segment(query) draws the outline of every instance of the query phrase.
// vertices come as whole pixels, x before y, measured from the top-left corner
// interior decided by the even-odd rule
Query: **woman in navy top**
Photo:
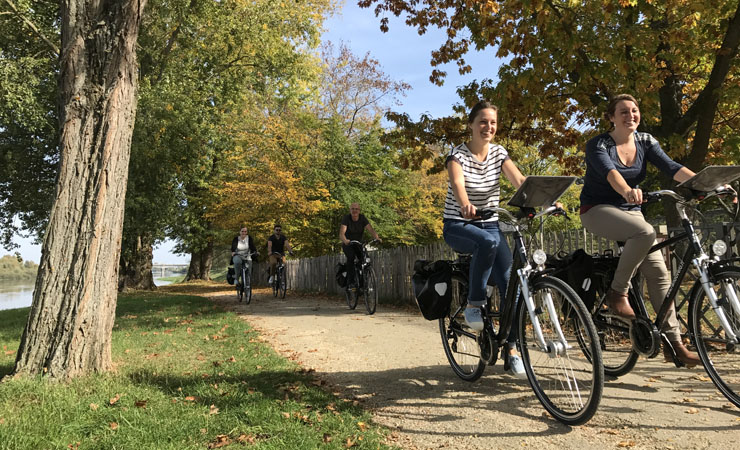
[[[607,313],[629,321],[636,317],[628,301],[627,294],[630,281],[638,268],[645,277],[651,302],[655,310],[659,310],[671,283],[670,275],[660,252],[647,253],[655,242],[656,232],[642,214],[643,191],[638,186],[645,178],[648,161],[679,183],[693,176],[694,172],[670,159],[662,150],[657,140],[649,134],[636,131],[641,120],[637,102],[632,96],[624,94],[616,97],[609,103],[605,117],[614,125],[611,130],[588,141],[586,148],[586,172],[581,198],[581,220],[584,227],[594,234],[612,240],[625,242],[611,287],[605,298]],[[679,360],[689,367],[700,364],[698,356],[683,345],[673,305],[660,327],[670,341]],[[666,361],[672,361],[671,351],[664,348]]]

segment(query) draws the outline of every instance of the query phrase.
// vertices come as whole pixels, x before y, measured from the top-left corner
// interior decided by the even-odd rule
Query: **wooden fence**
[[[380,300],[387,299],[414,303],[411,284],[414,262],[418,259],[433,261],[440,259],[456,259],[456,253],[441,241],[430,245],[376,250],[370,252],[378,282],[378,295]],[[309,292],[343,295],[344,290],[338,286],[335,278],[337,264],[345,260],[344,255],[340,253],[318,257],[288,260],[286,266],[288,289]],[[589,254],[603,253],[606,249],[612,249],[617,254],[616,243],[593,235],[584,229],[571,229],[563,231],[540,233],[535,239],[539,242],[534,246],[544,249],[549,255],[561,252],[569,253],[582,247]],[[725,233],[715,226],[700,229],[714,238]],[[666,238],[666,228],[658,227],[658,239]],[[263,280],[266,284],[266,275],[261,273]],[[509,238],[510,245],[513,250],[513,244]],[[718,226],[727,228],[727,224]],[[673,269],[668,261],[668,268]]]

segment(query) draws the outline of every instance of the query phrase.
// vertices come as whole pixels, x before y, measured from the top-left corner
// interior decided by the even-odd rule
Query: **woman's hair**
[[[498,108],[496,106],[485,100],[480,100],[474,105],[469,114],[468,119],[468,124],[472,124],[475,118],[480,111],[484,109],[493,109],[494,111],[498,111]]]
[[[624,100],[631,101],[637,106],[640,107],[637,101],[632,95],[626,94],[620,94],[612,97],[610,101],[604,114],[605,119],[609,122],[611,122],[611,117],[615,115],[616,111],[616,107],[619,102]]]

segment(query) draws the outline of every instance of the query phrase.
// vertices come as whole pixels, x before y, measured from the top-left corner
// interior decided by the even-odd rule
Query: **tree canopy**
[[[503,111],[501,132],[530,145],[537,145],[543,155],[554,155],[564,160],[566,167],[576,169],[581,158],[564,154],[564,150],[583,143],[586,136],[598,129],[608,129],[602,117],[607,100],[616,93],[633,93],[641,103],[642,128],[659,138],[668,152],[694,169],[701,167],[707,158],[737,159],[740,142],[737,131],[740,124],[740,77],[737,53],[740,36],[740,6],[736,0],[612,0],[586,1],[558,0],[506,0],[496,1],[462,0],[358,0],[360,7],[373,7],[382,29],[388,30],[388,14],[403,15],[407,24],[423,34],[430,26],[445,30],[447,38],[432,55],[430,63],[434,68],[453,61],[461,74],[475,71],[464,58],[473,49],[490,51],[491,56],[504,59],[496,80],[480,79],[458,90],[463,102],[471,106],[477,98],[484,97],[498,104]],[[442,85],[446,72],[438,68],[431,71],[430,80]],[[408,138],[409,145],[418,144],[424,140],[418,133]],[[399,124],[414,122],[403,114],[395,118]],[[428,131],[430,124],[420,127]]]

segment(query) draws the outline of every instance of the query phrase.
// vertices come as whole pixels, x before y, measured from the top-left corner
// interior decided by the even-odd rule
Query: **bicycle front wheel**
[[[244,299],[246,304],[250,304],[252,297],[252,290],[251,283],[247,285],[246,285],[244,289]]]
[[[363,293],[367,314],[372,315],[376,311],[377,301],[377,286],[375,273],[372,267],[365,268],[364,277],[364,284]]]
[[[598,335],[589,313],[582,301],[566,283],[553,277],[542,277],[531,286],[531,293],[534,300],[536,316],[548,349],[543,349],[538,343],[534,327],[525,303],[521,298],[518,305],[519,343],[526,372],[534,393],[548,412],[559,421],[568,425],[577,425],[587,422],[595,413],[602,397],[604,372]],[[559,326],[566,341],[563,347],[557,331]],[[554,315],[547,305],[552,300]]]
[[[481,358],[481,352],[476,333],[466,325],[463,314],[467,304],[468,287],[466,279],[453,274],[451,286],[452,299],[449,313],[438,321],[443,347],[448,360],[455,374],[465,381],[474,381],[480,378],[485,368],[485,363]]]
[[[726,398],[736,406],[740,408],[740,345],[730,341],[727,337],[726,331],[721,324],[717,311],[713,309],[707,296],[701,286],[696,286],[690,305],[689,326],[693,333],[698,353],[707,373],[715,385]],[[738,311],[734,311],[730,303],[730,296],[740,296],[740,268],[729,267],[714,276],[712,280],[713,287],[718,299],[718,306],[724,313],[734,334],[740,336],[740,315]]]
[[[278,295],[278,281],[277,276],[278,278],[277,270],[275,274],[273,277],[272,284],[272,288],[274,297],[277,297]]]
[[[281,299],[284,299],[286,295],[287,288],[287,284],[286,275],[284,269],[281,269],[279,272],[278,285],[279,295]]]

